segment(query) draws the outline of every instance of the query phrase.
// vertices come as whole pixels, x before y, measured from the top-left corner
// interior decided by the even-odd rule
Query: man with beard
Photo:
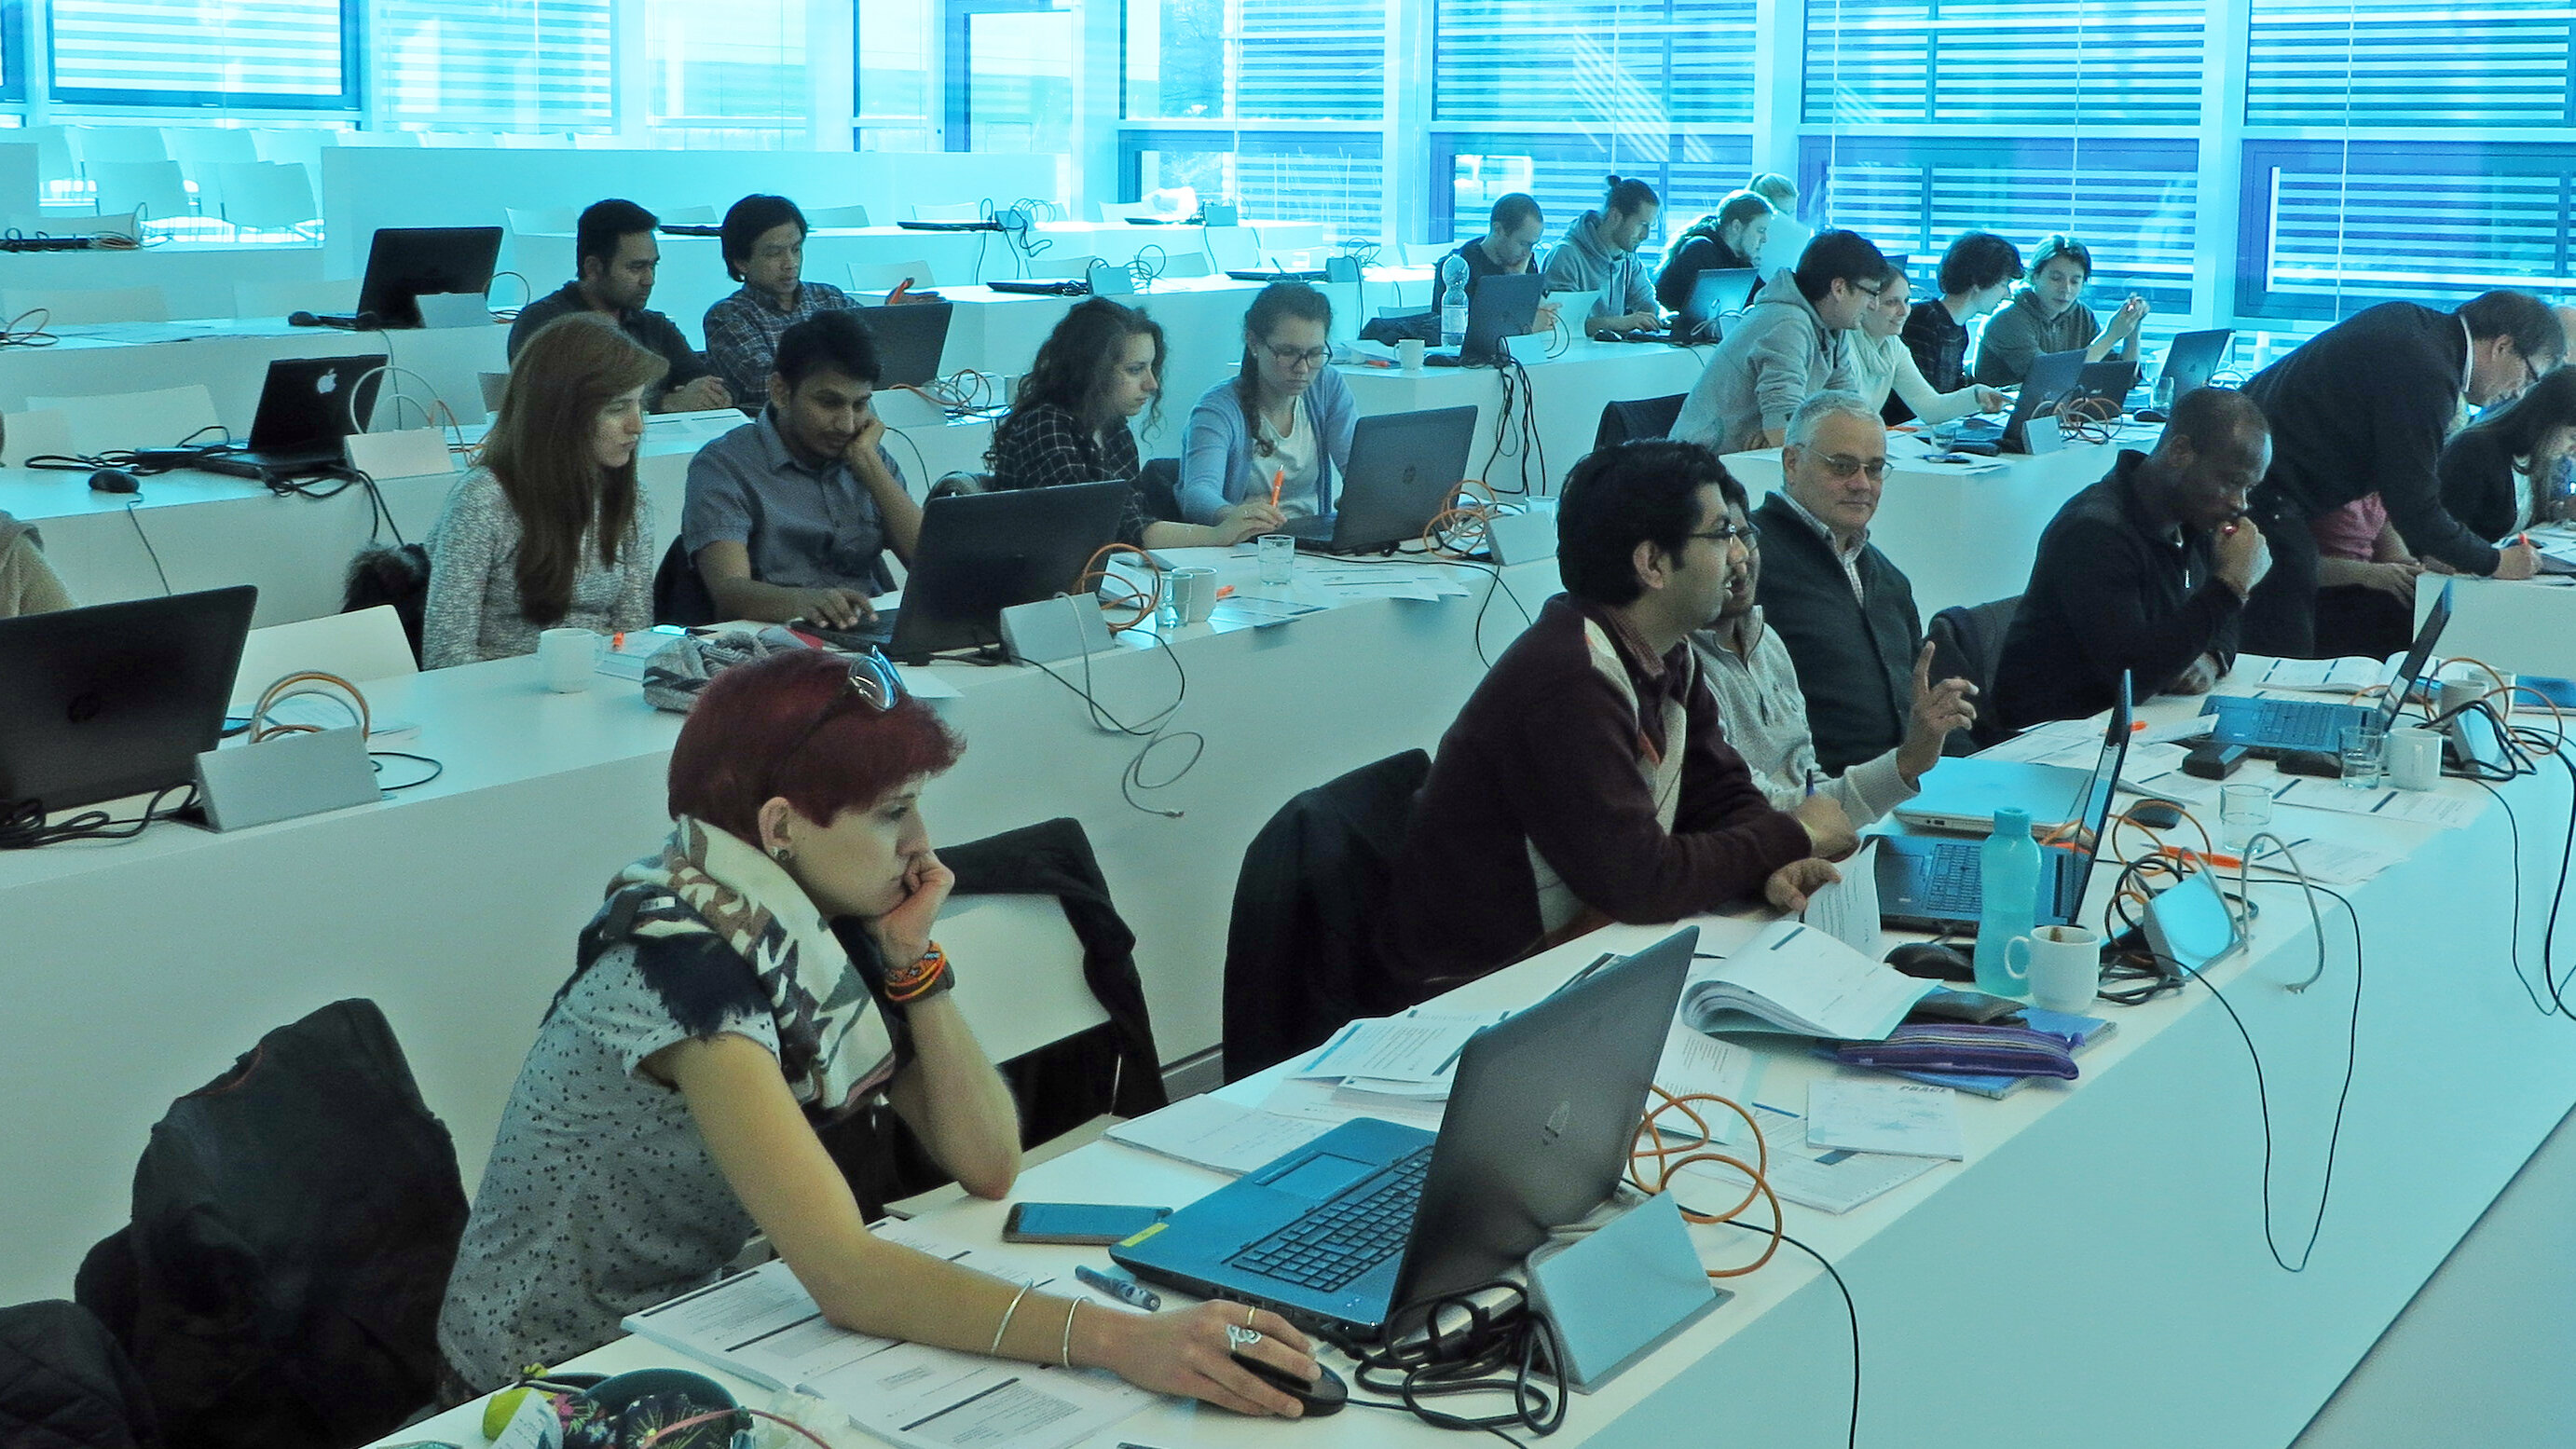
[[[1723,490],[1732,481],[1711,451],[1661,439],[1598,450],[1576,464],[1560,493],[1558,566],[1566,589],[1493,665],[1441,742],[1394,870],[1389,939],[1399,994],[1418,1001],[1610,921],[1665,924],[1759,895],[1783,911],[1803,908],[1808,893],[1839,876],[1827,861],[1855,847],[1851,825],[1834,801],[1819,795],[1784,813],[1766,801],[1721,731],[1717,708],[1688,640],[1717,616],[1737,546]]]
[[[763,415],[704,447],[690,463],[683,521],[684,547],[714,600],[717,617],[774,621],[804,618],[831,628],[848,628],[873,615],[867,597],[892,588],[883,551],[909,562],[919,534],[921,512],[882,441],[886,427],[871,406],[880,367],[873,341],[853,311],[828,311],[794,324],[780,336]]]

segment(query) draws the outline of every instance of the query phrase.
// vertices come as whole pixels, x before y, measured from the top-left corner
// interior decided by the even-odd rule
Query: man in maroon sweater
[[[1535,623],[1495,663],[1444,738],[1412,816],[1389,907],[1389,957],[1405,991],[1419,1000],[1609,921],[1665,924],[1759,894],[1792,911],[1838,872],[1825,860],[1854,848],[1853,826],[1828,796],[1809,797],[1794,815],[1771,808],[1721,734],[1719,710],[1687,640],[1714,619],[1747,546],[1726,515],[1717,456],[1699,445],[1651,440],[1599,450],[1575,464],[1558,502],[1559,570],[1568,592],[1549,601]]]

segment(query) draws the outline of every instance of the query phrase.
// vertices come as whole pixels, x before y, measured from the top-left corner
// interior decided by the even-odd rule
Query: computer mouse
[[[2158,801],[2141,801],[2126,812],[2127,818],[2139,825],[2154,830],[2170,829],[2182,823],[2182,813],[2180,808],[2168,802]]]
[[[1887,953],[1883,960],[1903,974],[1926,979],[1958,981],[1974,980],[1973,962],[1957,950],[1932,942],[1912,942],[1898,945]]]
[[[289,314],[286,320],[292,326],[310,327],[322,325],[316,314],[305,310],[297,310]]]
[[[113,468],[102,468],[94,471],[89,480],[89,487],[94,491],[116,494],[133,494],[139,492],[139,480],[129,472]]]
[[[2144,409],[2132,414],[2135,421],[2145,424],[2162,424],[2169,421],[2168,414],[2154,409]]]
[[[1348,1399],[1348,1386],[1341,1376],[1329,1367],[1319,1365],[1321,1376],[1310,1382],[1238,1350],[1230,1355],[1239,1363],[1266,1382],[1295,1398],[1303,1406],[1305,1418],[1321,1417],[1340,1412]]]

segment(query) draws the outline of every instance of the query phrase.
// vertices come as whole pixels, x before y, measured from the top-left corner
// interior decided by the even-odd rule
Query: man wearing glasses
[[[1727,742],[1743,757],[1756,785],[1777,809],[1795,809],[1808,797],[1829,798],[1857,825],[1872,822],[1916,794],[1952,731],[1971,727],[1977,717],[1976,686],[1962,678],[1931,680],[1932,650],[1928,642],[1915,654],[1905,738],[1897,748],[1829,777],[1821,770],[1793,661],[1778,631],[1768,628],[1757,595],[1762,562],[1762,530],[1748,518],[1748,498],[1741,484],[1730,475],[1721,484],[1727,507],[1726,521],[1719,529],[1731,568],[1716,622],[1695,632],[1692,639],[1716,698]]]
[[[1388,964],[1398,996],[1415,1002],[1606,923],[1665,924],[1758,896],[1794,912],[1856,845],[1850,822],[1829,797],[1804,798],[1785,811],[1767,802],[1728,741],[1689,637],[1717,618],[1738,548],[1722,491],[1732,481],[1714,455],[1698,446],[1653,439],[1597,450],[1574,465],[1559,496],[1557,563],[1565,588],[1490,668],[1443,739],[1412,812],[1388,897]]]
[[[1807,399],[1789,419],[1782,458],[1783,486],[1752,513],[1766,547],[1755,593],[1769,625],[1787,646],[1807,708],[1817,764],[1827,775],[1837,775],[1898,748],[1907,736],[1916,657],[1925,640],[1908,578],[1869,541],[1869,526],[1881,499],[1887,463],[1886,430],[1876,409],[1855,393],[1831,390]]]
[[[2244,515],[2248,492],[2262,479],[2273,458],[2269,429],[2260,410],[2241,392],[2203,387],[2180,397],[2152,454],[2122,450],[2109,475],[2065,503],[2041,538],[2029,584],[2013,617],[1995,672],[1993,705],[2002,724],[2016,730],[2052,720],[2090,718],[2118,702],[2125,674],[2142,693],[2205,694],[2234,662],[2241,609],[2267,568],[2265,535]]]
[[[1876,246],[1853,231],[1834,229],[1818,233],[1807,245],[1796,268],[1770,278],[1744,316],[1728,324],[1724,338],[1685,403],[1671,434],[1675,439],[1700,443],[1722,453],[1781,446],[1793,411],[1817,393],[1851,386],[1843,338],[1889,283],[1889,263]]]
[[[2407,302],[2367,308],[2320,334],[2254,376],[2244,390],[2269,419],[2274,449],[2270,470],[2251,496],[2249,511],[2271,544],[2274,566],[2246,603],[2242,639],[2248,651],[2293,657],[2313,657],[2319,558],[2308,521],[2375,491],[2406,548],[2429,567],[2468,575],[2527,580],[2537,571],[2537,553],[2525,542],[2492,548],[2447,513],[2440,498],[2435,464],[2462,401],[2477,408],[2514,399],[2561,360],[2567,344],[2559,321],[2547,306],[2525,292],[2487,291],[2451,313]]]

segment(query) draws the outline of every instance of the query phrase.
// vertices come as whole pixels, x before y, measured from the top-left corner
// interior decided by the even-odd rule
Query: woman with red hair
[[[1147,1316],[1023,1288],[874,1236],[814,1126],[881,1096],[965,1188],[1001,1199],[1018,1173],[1018,1129],[1012,1099],[949,995],[952,969],[930,934],[953,879],[930,846],[917,804],[924,785],[955,762],[962,745],[881,659],[810,652],[769,657],[720,674],[699,696],[672,752],[668,800],[675,830],[659,852],[622,870],[578,944],[575,972],[550,1006],[505,1112],[448,1288],[438,1331],[455,1400],[507,1384],[528,1363],[558,1364],[617,1335],[623,1317],[710,1282],[756,1231],[764,1234],[833,1323],[857,1331],[1020,1360],[1107,1368],[1143,1388],[1204,1399],[1244,1413],[1295,1415],[1298,1406],[1229,1357],[1234,1345],[1302,1378],[1317,1374],[1302,1335],[1274,1315],[1224,1303]]]

